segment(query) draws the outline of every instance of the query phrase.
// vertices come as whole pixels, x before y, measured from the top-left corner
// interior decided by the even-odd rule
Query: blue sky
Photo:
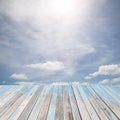
[[[93,0],[38,0],[18,0],[20,1],[12,0],[0,0],[0,84],[27,84],[62,82],[79,82],[82,84],[116,84],[120,83],[120,53],[119,55],[120,47],[120,13],[119,15],[120,7],[120,0],[103,0],[99,1]]]

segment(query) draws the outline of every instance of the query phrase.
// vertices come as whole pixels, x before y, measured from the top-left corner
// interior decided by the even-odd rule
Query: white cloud
[[[115,78],[111,80],[111,83],[120,83],[120,77],[116,78]]]
[[[10,78],[20,80],[27,80],[28,78],[26,74],[17,74],[15,73],[11,75]]]
[[[99,84],[109,84],[110,82],[110,80],[109,79],[105,79],[101,81],[100,80]]]
[[[52,71],[56,71],[63,70],[65,67],[63,63],[58,61],[48,61],[44,63],[39,63],[26,65],[27,67],[37,69],[45,70]]]
[[[103,65],[99,67],[98,71],[94,72],[95,73],[90,74],[84,78],[86,79],[90,79],[95,77],[99,75],[120,75],[120,64],[113,64],[111,65]]]
[[[120,77],[116,78],[110,79],[105,79],[101,81],[99,81],[99,84],[105,84],[103,85],[110,84],[115,84],[120,83]]]

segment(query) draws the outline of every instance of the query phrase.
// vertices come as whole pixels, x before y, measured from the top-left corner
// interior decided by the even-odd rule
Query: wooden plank
[[[112,85],[113,86],[107,86],[110,90],[110,91],[114,92],[115,95],[118,96],[119,100],[120,98],[120,94],[117,94],[120,92],[120,88],[118,87],[116,87]]]
[[[38,87],[39,86],[34,86],[28,91],[29,92],[25,94],[28,95],[26,97],[21,104],[13,113],[9,118],[8,120],[18,120],[18,119],[23,112],[25,108],[28,104],[31,99],[36,91],[37,91]]]
[[[63,89],[63,98],[64,112],[64,120],[73,120],[73,116],[71,106],[69,95],[68,90],[68,86],[64,86]]]
[[[22,102],[26,96],[26,94],[25,94],[29,89],[28,85],[27,88],[26,86],[23,90],[22,88],[22,91],[20,91],[21,96],[19,97],[18,98],[7,110],[1,117],[1,119],[7,120],[12,113],[13,115],[13,113]],[[18,86],[17,85],[17,87],[18,87]]]
[[[7,96],[11,94],[11,90],[12,91],[16,89],[15,86],[6,87],[8,86],[4,87],[3,87],[2,91],[0,93],[0,101],[4,101],[4,100]]]
[[[0,90],[0,120],[120,120],[120,96],[118,93],[120,89],[120,85],[114,86],[105,86],[97,85],[89,86],[69,85],[65,86],[59,85],[46,85],[45,84],[44,89],[42,85],[29,86],[27,85],[20,86],[16,86],[12,85],[14,86],[2,86]]]
[[[2,115],[0,119],[3,120],[8,120],[9,116],[14,112],[17,107],[18,107],[25,97],[25,94],[24,94],[20,96],[10,108]]]
[[[0,97],[1,97],[3,93],[8,92],[10,89],[16,87],[14,86],[4,86],[4,88],[3,86],[1,90],[0,88]]]
[[[13,94],[12,97],[11,99],[10,97],[10,101],[8,98],[6,99],[1,103],[0,104],[1,108],[0,109],[0,116],[6,112],[9,107],[13,104],[14,104],[14,102],[23,94],[21,92],[17,92],[17,94]],[[20,87],[20,89],[18,90],[20,90],[24,89]]]
[[[101,120],[109,120],[109,119],[104,112],[102,107],[100,106],[102,105],[97,102],[97,98],[93,96],[93,95],[89,89],[92,87],[88,88],[86,87],[85,86],[84,91],[86,91],[86,93],[91,104],[96,112],[100,119]]]
[[[98,91],[98,87],[96,87],[94,86],[94,90],[93,87],[91,89],[92,90],[92,94],[94,92],[94,96],[93,97],[96,97],[97,99],[96,100],[98,102],[98,104],[100,104],[100,107],[102,107],[102,108],[105,114],[106,114],[109,119],[114,119],[114,120],[118,120],[118,117],[113,113],[113,111],[111,111],[111,109],[108,107],[108,105],[106,104],[106,100],[103,100],[101,97],[103,96],[103,93],[101,91],[99,91],[99,94],[96,91]],[[100,93],[102,96],[99,96]],[[108,95],[106,96],[106,99]],[[104,93],[105,94],[105,93]]]
[[[55,120],[64,120],[63,111],[63,90],[61,85],[58,86],[58,91],[56,103],[55,117]]]
[[[6,100],[10,100],[15,94],[17,92],[23,88],[22,86],[17,87],[15,86],[11,89],[7,89],[12,87],[6,87],[4,88],[3,86],[3,93],[6,92],[4,93],[8,92],[11,93],[5,96],[6,97],[2,96],[1,95],[0,104],[0,109],[3,105],[4,104],[8,101]],[[2,97],[3,97],[3,98],[2,99]]]
[[[56,103],[57,96],[58,86],[54,86],[53,88],[52,97],[49,109],[47,117],[47,120],[54,120],[55,115]]]
[[[12,92],[13,94],[13,90],[14,91],[19,88],[16,86],[4,86],[3,88],[2,86],[2,91],[0,93],[0,102],[5,101],[4,99],[10,95],[11,95]]]
[[[45,94],[45,98],[43,103],[42,104],[39,114],[37,120],[46,120],[48,111],[49,109],[50,104],[52,96],[52,92],[53,88],[52,87],[54,86],[49,85],[51,86],[47,86],[50,88],[47,94]]]
[[[79,93],[77,88],[75,87],[77,86],[73,86],[73,89],[77,102],[80,113],[82,119],[85,120],[91,120],[91,119],[86,108],[84,103]]]
[[[101,88],[102,89],[111,97],[116,100],[114,101],[120,104],[120,100],[120,99],[119,95],[116,95],[114,91],[109,88],[111,87],[104,86],[106,87],[100,86]],[[119,104],[119,109],[120,107],[120,106]]]
[[[78,87],[78,88],[82,98],[83,99],[88,112],[92,120],[100,120],[96,112],[90,103],[87,95],[86,95],[84,90],[86,86],[82,86]],[[87,92],[87,91],[86,90],[86,92]]]
[[[40,91],[38,90],[42,89],[38,86],[38,89],[37,90],[32,97],[27,105],[18,119],[19,120],[27,120],[32,110],[35,105],[37,100],[38,100],[39,94]]]
[[[81,120],[80,112],[78,107],[77,103],[74,92],[73,93],[73,89],[72,86],[69,86],[68,89],[70,100],[71,106],[73,117],[74,120]]]
[[[120,103],[119,100],[115,99],[114,95],[112,96],[112,94],[110,92],[104,91],[103,87],[101,90],[100,86],[96,86],[98,89],[97,91],[99,91],[99,95],[102,95],[101,98],[109,108],[116,115],[116,117],[118,117],[118,119],[120,119]],[[103,93],[104,93],[104,94]],[[103,95],[102,94],[103,94]]]
[[[40,109],[44,109],[41,107],[45,99],[45,97],[48,92],[50,88],[48,86],[44,86],[43,91],[42,89],[41,94],[38,99],[35,105],[35,106],[32,111],[28,119],[29,120],[37,120],[40,110]]]
[[[111,85],[110,88],[114,89],[116,93],[119,93],[120,89],[120,85]],[[120,95],[119,94],[119,96],[120,96]]]

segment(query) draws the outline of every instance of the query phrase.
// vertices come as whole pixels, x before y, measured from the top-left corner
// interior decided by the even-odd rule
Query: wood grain
[[[112,85],[108,86],[96,85],[89,86],[77,85],[54,85],[51,84],[47,85],[29,85],[31,86],[25,85],[18,85],[0,86],[0,120],[120,120],[120,95],[119,93],[120,89],[120,85]]]

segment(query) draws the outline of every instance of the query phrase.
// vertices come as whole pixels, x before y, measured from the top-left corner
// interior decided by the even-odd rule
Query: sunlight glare
[[[68,14],[69,14],[75,10],[75,0],[55,0],[53,3],[53,7],[55,14],[59,15],[60,16],[64,16]]]

